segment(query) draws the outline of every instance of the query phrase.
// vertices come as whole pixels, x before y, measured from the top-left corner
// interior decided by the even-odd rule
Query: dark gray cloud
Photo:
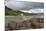
[[[38,2],[30,2],[22,1],[10,2],[10,1],[6,3],[6,5],[9,9],[10,8],[14,10],[19,10],[17,9],[21,10],[19,9],[23,10],[27,10],[37,8],[44,8],[44,3]]]

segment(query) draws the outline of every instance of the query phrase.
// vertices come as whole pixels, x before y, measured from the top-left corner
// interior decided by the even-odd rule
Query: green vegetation
[[[24,15],[22,16],[34,15],[36,15],[36,13],[25,13],[18,10],[14,11],[12,9],[8,8],[5,6],[5,16],[20,16]],[[22,15],[21,15],[21,14],[22,14]]]
[[[21,14],[25,15],[29,15],[29,13],[25,13],[18,10],[14,11],[12,9],[5,7],[5,15],[8,16],[21,16]]]
[[[5,15],[8,16],[17,16],[21,14],[23,12],[17,11],[19,10],[13,11],[13,10],[6,7],[5,8]]]

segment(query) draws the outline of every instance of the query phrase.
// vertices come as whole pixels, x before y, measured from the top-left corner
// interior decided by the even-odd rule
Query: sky
[[[32,11],[34,11],[34,14],[35,12],[37,13],[38,11],[40,13],[43,12],[44,4],[43,2],[28,2],[28,1],[16,1],[16,0],[7,0],[5,1],[5,6],[7,6],[9,8],[13,9],[13,10],[22,10],[24,12],[23,10],[26,10],[26,12],[29,12],[32,13]],[[33,10],[31,11],[31,9]],[[42,10],[41,9],[42,9]],[[28,11],[27,11],[28,10]],[[39,10],[39,11],[38,10]]]
[[[30,13],[43,13],[43,9],[31,9],[27,11],[25,10],[20,10],[21,12]]]
[[[30,1],[35,2],[44,2],[44,0],[11,0],[14,1],[27,1],[32,2]],[[12,1],[10,0],[5,0],[8,1]]]

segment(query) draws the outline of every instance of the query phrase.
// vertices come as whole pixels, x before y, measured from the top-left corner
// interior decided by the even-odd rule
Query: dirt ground
[[[22,22],[18,22],[12,21],[5,26],[6,29],[4,30],[20,30],[31,29],[39,29],[44,28],[44,19],[42,18],[36,18],[35,20],[31,19],[27,20],[25,20]]]

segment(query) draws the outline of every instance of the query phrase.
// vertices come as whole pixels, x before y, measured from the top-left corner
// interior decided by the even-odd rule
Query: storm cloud
[[[38,2],[32,2],[20,1],[9,1],[8,3],[7,1],[5,5],[9,8],[16,10],[19,10],[17,9],[22,10],[27,10],[37,8],[43,8],[44,7],[44,3]]]
[[[31,14],[31,9],[32,11],[37,12],[37,9],[39,13],[43,12],[44,4],[43,2],[28,2],[28,1],[5,1],[5,6],[7,6],[8,8],[13,9],[15,12],[16,10],[26,10],[26,12],[29,12],[30,11]],[[27,11],[28,9],[29,11]],[[32,10],[33,9],[33,10]],[[34,9],[35,9],[35,10]],[[42,9],[42,10],[41,9]],[[24,12],[24,11],[23,11]]]

